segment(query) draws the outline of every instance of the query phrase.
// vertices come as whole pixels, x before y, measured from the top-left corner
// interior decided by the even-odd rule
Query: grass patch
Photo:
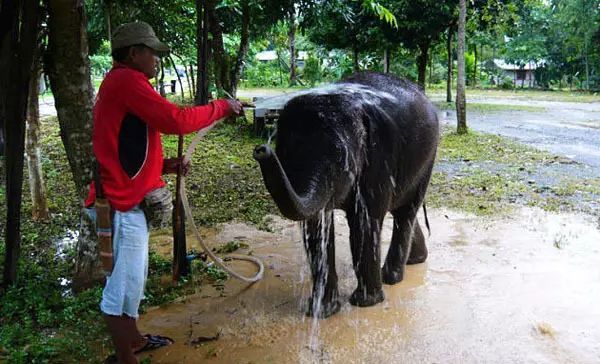
[[[600,93],[596,92],[574,91],[554,91],[523,89],[508,90],[494,89],[477,89],[467,88],[466,92],[467,98],[504,98],[526,100],[552,101],[563,102],[600,102]],[[445,97],[445,92],[442,92],[438,89],[427,90],[427,96],[439,98]]]
[[[526,177],[530,173],[551,164],[574,163],[567,159],[517,143],[509,139],[494,135],[472,132],[462,135],[444,130],[438,152],[438,163],[452,167],[434,171],[428,193],[427,201],[432,206],[439,207],[443,206],[462,210],[479,215],[501,215],[510,212],[512,208],[518,205],[536,206],[549,211],[581,211],[589,213],[597,213],[591,206],[600,193],[600,178],[589,179],[560,176],[556,185],[548,186],[541,186]]]
[[[555,156],[547,152],[535,149],[500,136],[491,134],[478,133],[471,131],[463,136],[446,130],[442,136],[438,153],[438,160],[471,162],[472,161],[489,161],[507,164],[519,167],[530,166],[539,164],[561,162],[570,162],[565,158]]]
[[[494,174],[481,170],[476,170],[469,174],[464,176],[449,175],[441,172],[437,172],[433,174],[429,193],[427,199],[428,204],[434,207],[447,207],[461,210],[479,215],[491,215],[504,214],[510,211],[509,203],[516,201],[526,188],[522,182],[513,180],[507,180],[505,177],[498,174]]]
[[[467,111],[482,113],[494,113],[512,111],[535,112],[542,112],[546,111],[546,108],[537,106],[521,105],[494,104],[484,103],[477,103],[467,102]],[[455,103],[451,102],[433,102],[439,110],[455,110],[456,108]]]

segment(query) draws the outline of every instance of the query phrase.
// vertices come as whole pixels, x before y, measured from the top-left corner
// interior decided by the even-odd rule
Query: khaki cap
[[[144,22],[132,22],[120,25],[113,33],[111,41],[111,51],[113,52],[119,49],[134,45],[142,44],[160,53],[167,53],[171,50],[167,45],[161,42],[156,36],[154,31],[150,25]]]

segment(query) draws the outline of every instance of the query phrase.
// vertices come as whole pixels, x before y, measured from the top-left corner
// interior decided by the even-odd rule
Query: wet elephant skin
[[[435,108],[417,86],[393,76],[374,73],[358,73],[335,84],[318,88],[290,100],[283,109],[278,122],[275,152],[265,145],[255,148],[254,157],[259,162],[266,186],[283,215],[292,220],[303,221],[303,238],[312,274],[313,286],[308,312],[311,316],[328,317],[340,309],[335,262],[333,209],[341,209],[345,211],[350,231],[350,242],[354,269],[358,284],[350,299],[350,303],[357,306],[371,306],[385,300],[381,283],[394,284],[403,280],[405,265],[423,262],[427,257],[424,235],[415,217],[422,204],[430,178],[439,139],[439,126]],[[380,245],[381,227],[385,214],[389,211],[395,217],[391,245],[384,264],[381,269]]]

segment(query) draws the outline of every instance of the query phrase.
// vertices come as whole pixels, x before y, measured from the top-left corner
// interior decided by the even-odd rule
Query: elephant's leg
[[[414,220],[412,239],[411,246],[408,258],[406,264],[412,265],[413,264],[417,264],[425,262],[428,256],[428,251],[425,242],[425,238],[419,223],[417,219]]]
[[[391,212],[394,217],[394,227],[392,239],[385,263],[382,269],[382,275],[384,283],[389,284],[394,284],[402,281],[406,264],[413,264],[425,262],[428,254],[423,234],[416,217],[418,210],[422,206],[431,175],[433,164],[431,164],[416,188],[416,192],[410,204],[398,208]]]
[[[395,284],[403,280],[405,266],[407,262],[413,241],[413,231],[421,231],[416,218],[416,209],[412,207],[401,207],[391,212],[394,217],[394,224],[390,246],[387,255],[385,263],[382,269],[382,278],[384,283],[389,284]]]
[[[322,318],[326,318],[339,311],[341,306],[339,301],[338,284],[338,279],[335,266],[334,230],[333,215],[333,210],[313,219],[307,220],[304,224],[304,228],[303,239],[311,271],[313,282],[313,287],[308,309],[306,315]]]
[[[347,211],[347,215],[350,232],[350,243],[353,262],[353,266],[358,282],[358,286],[351,296],[349,300],[352,305],[364,307],[374,305],[384,300],[384,294],[382,288],[380,265],[381,260],[380,253],[380,238],[382,218],[370,216],[362,208],[358,208],[354,211]]]

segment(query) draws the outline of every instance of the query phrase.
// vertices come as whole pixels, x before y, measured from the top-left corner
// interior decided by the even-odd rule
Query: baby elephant
[[[393,284],[402,281],[406,264],[422,263],[428,257],[423,233],[415,216],[422,204],[430,180],[439,138],[439,125],[435,108],[418,87],[388,74],[358,73],[335,84],[314,89],[293,98],[285,106],[278,120],[275,153],[267,145],[257,146],[253,156],[259,163],[266,186],[283,215],[292,220],[304,221],[304,242],[311,268],[313,287],[308,315],[328,317],[340,309],[335,262],[333,209],[341,209],[345,211],[350,230],[350,243],[354,269],[359,285],[350,297],[350,304],[358,306],[371,306],[384,300],[382,283]],[[389,210],[395,219],[392,240],[384,265],[381,269],[380,237],[383,220]]]

